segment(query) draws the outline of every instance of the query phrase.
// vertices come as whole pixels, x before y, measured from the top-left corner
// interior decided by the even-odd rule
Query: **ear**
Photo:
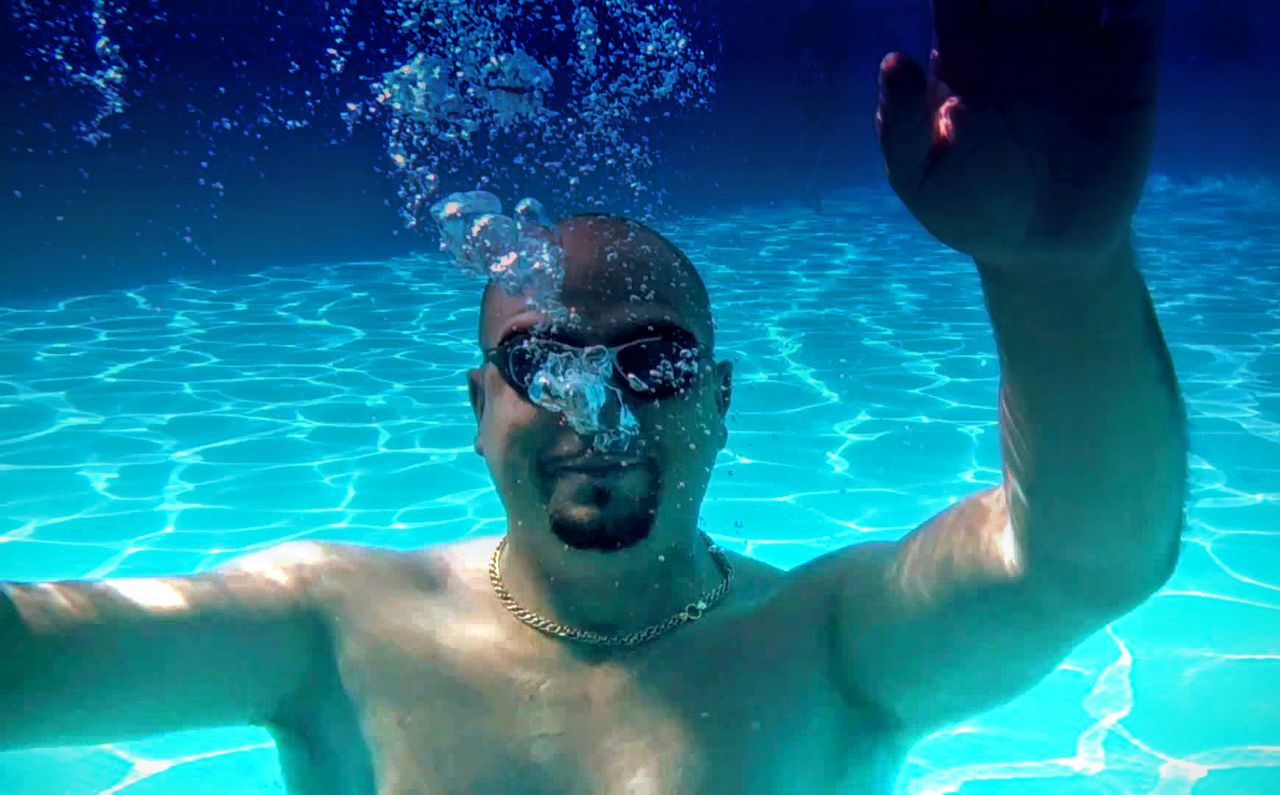
[[[717,432],[717,449],[722,449],[727,442],[728,431],[726,422],[732,396],[732,374],[733,366],[731,361],[722,361],[717,363],[715,373],[717,383],[715,396],[719,417]]]
[[[485,407],[484,377],[482,368],[473,368],[467,371],[468,390],[470,403],[476,420],[477,432],[474,441],[474,451],[483,457],[483,448],[479,431],[482,423]]]
[[[732,379],[733,363],[727,360],[716,363],[716,370],[717,390],[716,394],[717,406],[722,419],[726,416],[731,403],[732,391]]]

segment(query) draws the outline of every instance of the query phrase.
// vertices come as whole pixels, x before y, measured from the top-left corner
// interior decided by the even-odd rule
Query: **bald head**
[[[565,276],[559,300],[576,312],[588,327],[598,320],[606,336],[610,327],[623,327],[628,320],[649,319],[676,323],[692,332],[708,350],[715,344],[709,300],[704,283],[693,264],[678,247],[647,225],[617,216],[592,214],[572,216],[556,223],[565,257]],[[527,296],[510,296],[494,281],[490,280],[483,293],[478,336],[482,348],[495,346],[504,334],[504,329],[526,310]]]

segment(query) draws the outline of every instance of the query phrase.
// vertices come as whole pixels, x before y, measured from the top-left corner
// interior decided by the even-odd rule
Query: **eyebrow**
[[[665,333],[674,332],[686,335],[701,344],[693,331],[673,321],[661,319],[642,321],[625,327],[610,336],[604,344],[612,346],[632,341],[649,334],[661,335]],[[592,343],[575,331],[568,331],[536,336],[572,345],[579,346]],[[530,323],[517,325],[505,331],[495,347],[500,346],[513,337],[522,334],[530,334],[537,326]]]

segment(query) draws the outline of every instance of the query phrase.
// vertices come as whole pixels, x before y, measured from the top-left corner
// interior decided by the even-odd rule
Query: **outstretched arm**
[[[1168,578],[1178,557],[1186,478],[1186,425],[1173,367],[1132,248],[1128,227],[1146,174],[1154,116],[1155,64],[1162,5],[1154,0],[934,0],[935,51],[928,76],[906,56],[890,55],[882,65],[878,124],[891,185],[930,233],[976,260],[999,352],[1003,485],[970,497],[930,520],[899,543],[849,548],[825,568],[833,585],[839,669],[850,696],[875,704],[904,732],[915,736],[1009,699],[1045,676],[1081,639],[1142,601]]]
[[[239,724],[270,724],[305,687],[323,646],[322,632],[306,597],[308,570],[317,562],[314,544],[288,544],[238,559],[211,573],[188,577],[0,584],[0,748],[73,745],[115,741],[169,731]]]

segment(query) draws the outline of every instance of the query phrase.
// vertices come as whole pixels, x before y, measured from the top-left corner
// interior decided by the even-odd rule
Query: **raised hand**
[[[928,73],[904,53],[891,53],[882,61],[876,122],[891,186],[925,228],[943,243],[975,258],[983,266],[1024,269],[1088,267],[1124,245],[1146,176],[1154,130],[1157,69],[1164,0],[932,0],[934,47]]]

